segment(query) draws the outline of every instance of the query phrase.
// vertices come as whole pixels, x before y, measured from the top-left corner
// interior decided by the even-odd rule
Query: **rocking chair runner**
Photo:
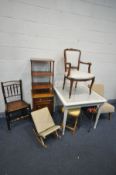
[[[60,129],[60,126],[59,125],[55,125],[55,124],[49,111],[47,107],[44,107],[44,108],[37,110],[31,113],[32,117],[35,127],[34,132],[36,135],[38,140],[42,145],[43,147],[47,148],[47,145],[45,144],[43,139],[45,139],[47,135],[52,134],[50,133],[55,133],[57,137],[60,137],[57,132],[58,129]]]
[[[91,75],[91,63],[89,62],[84,62],[80,60],[81,58],[81,51],[77,49],[70,48],[70,49],[68,48],[64,50],[64,60],[65,72],[64,76],[63,89],[64,89],[66,79],[70,80],[70,84],[69,97],[70,99],[72,91],[73,83],[76,82],[75,87],[76,89],[77,85],[77,82],[82,81],[91,81],[91,83],[89,87],[89,94],[91,94],[91,90],[95,79],[95,77],[92,73]],[[80,71],[80,65],[83,64],[88,66],[88,72],[86,72]],[[73,58],[72,57],[75,52],[76,56],[76,63],[75,63]]]

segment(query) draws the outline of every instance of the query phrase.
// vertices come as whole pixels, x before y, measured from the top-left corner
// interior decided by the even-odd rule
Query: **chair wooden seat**
[[[28,104],[25,102],[20,100],[18,101],[11,102],[7,104],[7,110],[8,112],[12,112],[16,110],[20,110],[28,107]]]

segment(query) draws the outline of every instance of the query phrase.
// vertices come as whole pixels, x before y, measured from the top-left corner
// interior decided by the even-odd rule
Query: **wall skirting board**
[[[116,109],[116,99],[111,99],[109,100],[108,101],[108,102],[115,106]],[[1,118],[5,117],[5,113],[3,112],[0,113],[0,118]],[[56,112],[57,110],[58,109],[60,109],[58,108],[62,105],[56,105]]]

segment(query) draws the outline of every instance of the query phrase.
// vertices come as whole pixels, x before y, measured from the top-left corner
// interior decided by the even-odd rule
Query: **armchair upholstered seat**
[[[78,81],[83,79],[83,81],[87,79],[90,79],[94,77],[94,75],[93,74],[80,71],[72,69],[71,70],[70,75],[67,77],[70,78],[77,80],[78,78]],[[67,76],[67,72],[65,72],[65,76]]]
[[[81,51],[77,49],[73,49],[72,48],[68,49],[65,49],[64,52],[64,61],[65,71],[64,75],[63,90],[65,86],[65,82],[67,78],[70,82],[69,98],[70,98],[72,93],[72,89],[74,82],[76,83],[75,85],[75,89],[77,87],[77,83],[81,81],[90,81],[91,83],[89,87],[89,94],[91,94],[92,85],[93,85],[95,78],[95,77],[91,72],[91,63],[89,62],[85,62],[81,61]],[[88,66],[88,67],[87,71],[83,71],[80,69],[82,64]]]
[[[32,117],[35,127],[34,131],[36,135],[38,140],[42,145],[43,146],[46,148],[48,146],[44,143],[43,139],[47,138],[45,137],[52,133],[55,133],[58,138],[59,136],[57,132],[58,129],[60,129],[60,126],[59,125],[55,125],[55,124],[49,111],[47,107],[34,111],[31,113]]]

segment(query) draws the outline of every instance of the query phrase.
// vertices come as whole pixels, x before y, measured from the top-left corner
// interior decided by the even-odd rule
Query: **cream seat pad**
[[[94,77],[94,75],[93,74],[80,71],[73,69],[72,68],[69,76],[69,78],[71,78],[81,80],[81,79],[85,80],[83,79],[87,80],[85,79],[90,79]],[[67,75],[67,72],[64,74]]]
[[[115,110],[114,106],[106,102],[106,103],[103,104],[101,108],[101,112],[104,113],[110,113],[115,112]]]

